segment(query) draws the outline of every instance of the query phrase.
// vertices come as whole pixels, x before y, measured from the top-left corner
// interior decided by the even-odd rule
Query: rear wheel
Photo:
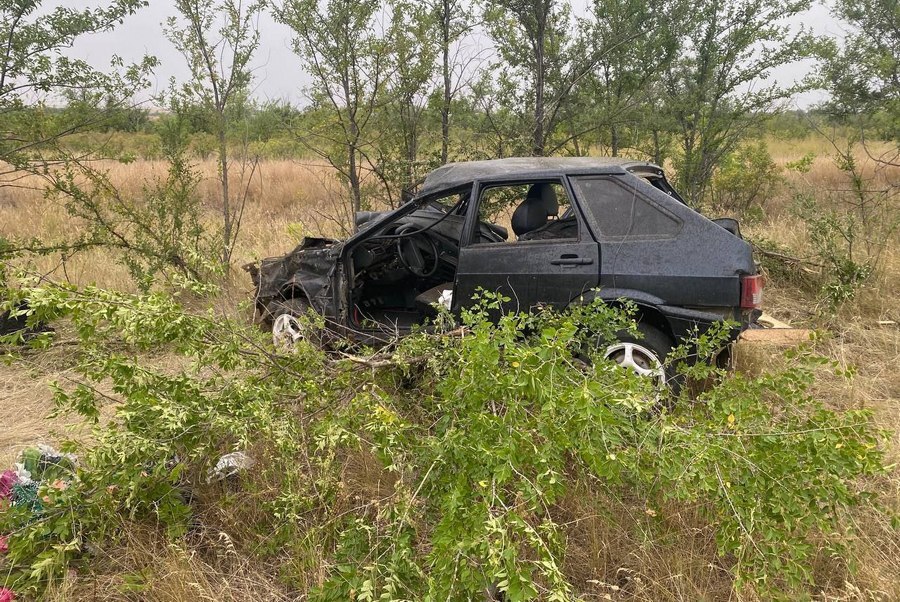
[[[308,322],[298,319],[306,315],[311,306],[305,298],[297,297],[277,302],[273,315],[272,332],[273,344],[277,350],[284,352],[290,352],[295,350],[297,344],[302,340],[312,341],[313,337]]]
[[[655,385],[661,390],[670,387],[676,394],[678,389],[676,380],[669,378],[665,365],[666,359],[673,346],[671,339],[666,335],[654,327],[640,323],[636,329],[644,336],[638,337],[623,332],[618,338],[618,341],[608,346],[604,353],[604,358],[614,361],[617,365],[631,370],[639,375],[653,380]]]

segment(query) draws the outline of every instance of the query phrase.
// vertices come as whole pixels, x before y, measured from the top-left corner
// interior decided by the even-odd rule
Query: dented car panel
[[[332,239],[307,237],[292,251],[284,256],[264,259],[258,264],[250,264],[246,266],[251,276],[256,292],[255,298],[259,307],[269,314],[273,309],[268,305],[281,299],[299,296],[306,298],[317,312],[328,315],[333,305],[332,289],[337,255],[335,247],[339,242]]]

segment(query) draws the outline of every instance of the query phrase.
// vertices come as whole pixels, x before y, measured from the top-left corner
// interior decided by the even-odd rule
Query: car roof
[[[659,167],[651,163],[631,159],[612,157],[518,157],[501,159],[450,163],[433,170],[425,179],[419,191],[419,197],[461,187],[474,181],[518,179],[523,178],[535,179],[555,177],[566,174],[621,174],[636,168],[646,168],[654,172],[663,173]]]

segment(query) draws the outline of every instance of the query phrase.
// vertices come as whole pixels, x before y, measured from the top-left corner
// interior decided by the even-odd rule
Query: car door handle
[[[570,254],[565,254],[559,258],[550,261],[551,265],[588,265],[593,263],[593,258],[585,258]]]

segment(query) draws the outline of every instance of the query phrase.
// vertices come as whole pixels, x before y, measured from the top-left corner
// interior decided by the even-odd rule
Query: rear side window
[[[579,224],[574,212],[570,211],[571,205],[566,189],[559,181],[488,185],[481,192],[479,208],[479,222],[498,225],[507,229],[510,235],[505,242],[520,242],[579,238]],[[515,220],[516,211],[520,211],[520,220]]]
[[[658,238],[673,238],[680,232],[682,225],[680,220],[639,192],[634,188],[628,187],[611,177],[574,177],[573,182],[584,210],[591,216],[603,239]]]

